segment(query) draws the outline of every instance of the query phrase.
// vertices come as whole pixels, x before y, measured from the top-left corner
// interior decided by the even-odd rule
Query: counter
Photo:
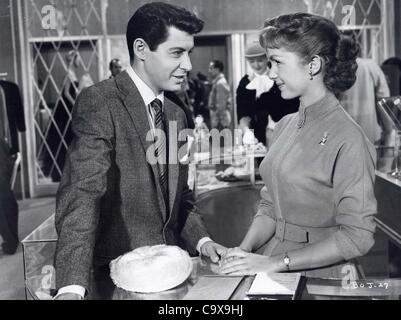
[[[358,285],[351,290],[344,287],[344,283],[340,280],[321,279],[313,278],[306,279],[306,285],[301,295],[301,299],[330,298],[338,299],[347,298],[370,299],[374,296],[381,298],[397,298],[401,291],[401,284],[392,278],[401,276],[401,250],[401,182],[390,177],[377,170],[376,175],[375,193],[378,201],[377,230],[376,244],[369,254],[361,258],[362,265],[366,271],[365,275],[367,279],[362,281],[363,287]],[[258,207],[259,192],[263,184],[257,177],[257,168],[252,166],[258,161],[253,161],[250,167],[250,176],[245,179],[239,179],[231,181],[221,181],[216,179],[216,173],[223,168],[218,164],[204,163],[193,164],[191,172],[192,180],[195,186],[197,205],[202,213],[206,225],[212,237],[218,242],[229,247],[238,246],[246,232]],[[54,224],[53,215],[23,240],[24,264],[27,299],[50,299],[54,293],[55,283],[55,272],[53,266],[53,260],[57,239]],[[108,278],[108,270],[93,276],[92,299],[182,299],[197,282],[202,277],[213,275],[210,267],[196,257],[192,259],[196,270],[186,282],[174,289],[155,294],[142,294],[126,292],[115,287]],[[246,299],[246,293],[252,283],[253,277],[242,277],[236,289],[223,299],[239,300]],[[371,282],[370,278],[376,278],[377,288],[367,288]],[[391,283],[390,289],[384,289],[378,285]],[[373,267],[378,263],[382,263],[379,268]],[[223,288],[216,293],[223,293]]]
[[[375,193],[378,204],[378,213],[375,219],[377,224],[376,241],[375,247],[371,250],[370,255],[381,260],[376,259],[375,264],[380,263],[377,261],[382,261],[383,267],[381,276],[387,276],[392,278],[401,277],[401,181],[390,177],[386,172],[376,171]],[[378,256],[374,255],[381,251],[383,253]],[[369,268],[368,263],[366,267]]]

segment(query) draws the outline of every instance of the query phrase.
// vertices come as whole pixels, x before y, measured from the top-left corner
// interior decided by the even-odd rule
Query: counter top
[[[401,180],[397,179],[394,178],[387,174],[387,173],[376,170],[376,177],[378,177],[400,188],[401,191]]]

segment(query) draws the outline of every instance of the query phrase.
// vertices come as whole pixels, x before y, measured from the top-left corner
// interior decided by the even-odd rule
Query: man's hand
[[[81,296],[79,294],[73,293],[63,293],[59,295],[53,300],[83,300]]]
[[[200,250],[201,254],[210,258],[213,263],[217,263],[220,259],[222,257],[225,255],[227,248],[213,241],[207,241],[201,246]]]

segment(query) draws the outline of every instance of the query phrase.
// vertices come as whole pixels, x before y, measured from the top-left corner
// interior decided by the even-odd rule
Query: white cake
[[[111,278],[116,286],[128,291],[146,293],[159,292],[173,288],[184,282],[190,275],[192,271],[192,262],[187,252],[176,246],[159,245],[147,246],[138,248],[119,257],[110,262],[110,272]]]

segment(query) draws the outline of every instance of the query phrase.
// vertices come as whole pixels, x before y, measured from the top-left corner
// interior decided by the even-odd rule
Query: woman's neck
[[[322,82],[322,85],[317,86],[312,84],[309,88],[308,92],[304,95],[300,97],[300,101],[301,105],[305,108],[315,103],[320,100],[329,93],[329,91]]]

